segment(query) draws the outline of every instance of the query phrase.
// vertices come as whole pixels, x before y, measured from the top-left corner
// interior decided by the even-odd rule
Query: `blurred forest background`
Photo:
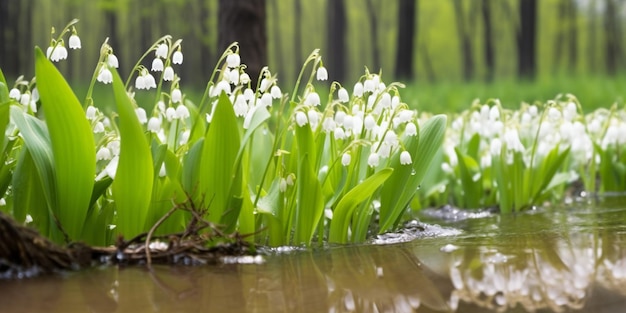
[[[525,88],[528,95],[513,101],[532,100],[526,97],[553,97],[559,92],[575,92],[604,93],[606,97],[589,100],[609,102],[598,104],[609,106],[613,100],[621,100],[626,64],[624,41],[626,37],[626,1],[618,0],[295,0],[0,0],[0,66],[9,78],[33,75],[33,45],[48,46],[50,39],[50,26],[60,29],[73,18],[81,19],[77,29],[84,48],[79,52],[70,51],[69,60],[58,65],[71,81],[89,83],[101,44],[107,36],[120,60],[121,74],[127,74],[136,61],[153,42],[164,34],[183,39],[184,62],[178,72],[184,84],[202,88],[210,76],[216,61],[231,40],[242,41],[242,61],[254,67],[254,63],[267,64],[272,72],[277,73],[284,90],[292,86],[304,60],[313,49],[320,48],[331,78],[351,86],[367,67],[372,73],[382,70],[384,81],[400,80],[417,90],[439,90],[440,96],[431,101],[468,103],[488,91],[495,98],[502,89],[513,93]],[[450,98],[450,93],[462,94],[463,99]],[[255,25],[262,25],[254,31],[248,31]],[[251,48],[244,43],[253,40]]]

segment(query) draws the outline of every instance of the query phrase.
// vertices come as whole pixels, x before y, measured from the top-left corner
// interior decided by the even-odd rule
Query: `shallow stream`
[[[447,221],[431,215],[420,218],[428,225],[414,223],[408,232],[381,238],[367,245],[332,247],[311,251],[282,249],[273,251],[262,257],[227,259],[224,264],[192,267],[175,267],[159,266],[150,271],[142,267],[105,267],[17,281],[0,281],[0,312],[378,312],[626,312],[626,201],[616,200],[614,205],[575,204],[564,208],[545,209],[514,215],[481,214],[447,216]]]

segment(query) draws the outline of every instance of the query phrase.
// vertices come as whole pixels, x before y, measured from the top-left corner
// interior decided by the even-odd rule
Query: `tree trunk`
[[[482,7],[483,28],[484,32],[484,58],[486,69],[486,75],[485,77],[486,81],[491,82],[493,81],[495,73],[495,51],[493,39],[493,30],[491,16],[491,0],[483,0]]]
[[[562,63],[561,61],[563,58],[563,49],[565,45],[565,34],[567,22],[568,5],[570,0],[560,0],[558,4],[556,23],[558,26],[556,38],[554,41],[554,52],[552,61],[553,65],[552,71],[555,73],[559,72]]]
[[[454,7],[458,38],[459,38],[463,73],[463,77],[465,81],[470,81],[474,76],[474,66],[472,49],[470,37],[466,25],[465,20],[465,16],[463,8],[463,4],[461,0],[454,0],[453,3]]]
[[[326,61],[330,80],[342,82],[345,80],[346,68],[346,13],[344,0],[330,0],[327,5],[327,17],[329,21],[327,40],[327,52],[324,58]]]
[[[379,43],[378,36],[378,21],[376,13],[376,9],[374,6],[373,0],[367,0],[366,3],[368,18],[370,21],[370,26],[371,44],[373,63],[373,71],[378,72],[381,66],[380,55]]]
[[[597,0],[591,0],[589,4],[589,8],[587,13],[589,17],[588,26],[588,37],[586,47],[587,45],[587,59],[588,67],[589,68],[585,69],[591,73],[599,73],[599,67],[597,57],[598,42],[597,38],[599,37],[598,32],[598,25]]]
[[[413,67],[414,54],[416,27],[416,10],[418,7],[418,0],[400,0],[397,17],[398,19],[398,31],[396,55],[395,73],[396,79],[411,80],[414,78]]]
[[[537,0],[519,0],[519,13],[520,27],[517,34],[518,71],[519,78],[524,79],[534,79],[536,76],[536,35],[537,13]]]
[[[247,72],[251,77],[253,86],[255,86],[261,70],[267,63],[266,11],[265,0],[219,0],[218,25],[218,46],[220,51],[224,51],[232,42],[238,42],[240,47],[240,54],[242,62],[247,65]]]
[[[20,66],[18,58],[19,54],[17,50],[21,48],[15,45],[22,40],[18,40],[18,17],[21,1],[9,1],[5,0],[0,2],[0,67],[8,79],[16,79],[20,74]]]

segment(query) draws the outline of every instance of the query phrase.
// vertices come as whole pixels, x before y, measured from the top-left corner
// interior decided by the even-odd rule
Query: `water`
[[[624,312],[626,305],[626,208],[594,207],[579,204],[564,208],[513,215],[480,214],[446,222],[432,218],[425,218],[431,225],[421,238],[406,234],[388,237],[412,241],[402,243],[382,244],[385,237],[379,238],[376,244],[336,247],[313,251],[282,249],[262,258],[230,259],[222,265],[190,267],[155,267],[153,271],[138,267],[106,267],[18,281],[0,281],[0,312],[351,312]]]

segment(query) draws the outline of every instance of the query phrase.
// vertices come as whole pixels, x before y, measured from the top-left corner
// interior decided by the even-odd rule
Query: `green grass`
[[[423,111],[437,113],[459,112],[469,108],[474,99],[479,99],[483,103],[490,99],[499,99],[505,108],[518,109],[521,102],[531,103],[537,101],[543,103],[554,98],[559,94],[571,93],[579,99],[585,114],[601,107],[609,107],[616,102],[622,106],[626,97],[626,75],[614,77],[600,76],[587,76],[581,75],[570,77],[542,78],[535,81],[529,81],[521,82],[513,80],[500,81],[492,83],[476,82],[465,83],[461,82],[443,82],[432,84],[416,82],[408,83],[406,88],[402,92],[402,98],[404,102]]]

